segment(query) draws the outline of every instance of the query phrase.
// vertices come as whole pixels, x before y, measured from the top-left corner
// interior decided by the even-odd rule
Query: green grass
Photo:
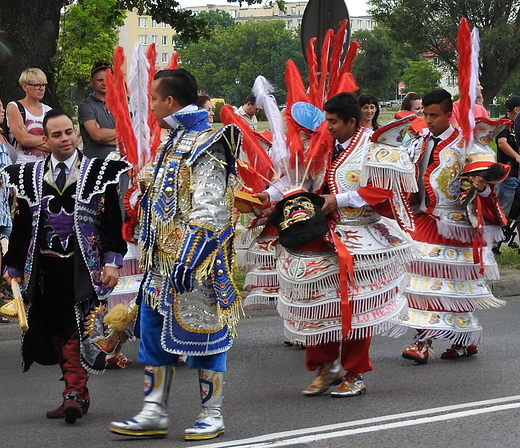
[[[513,249],[507,246],[507,244],[503,244],[500,249],[502,255],[495,255],[495,259],[500,269],[520,269],[520,256],[517,249]]]
[[[243,268],[239,267],[237,267],[234,271],[234,275],[233,277],[236,285],[239,291],[242,291],[244,286],[245,278],[247,273]]]

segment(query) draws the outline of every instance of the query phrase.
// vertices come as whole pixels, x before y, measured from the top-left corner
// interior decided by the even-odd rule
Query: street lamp
[[[235,78],[236,92],[236,102],[237,108],[240,107],[240,99],[239,88],[240,80],[239,78]]]

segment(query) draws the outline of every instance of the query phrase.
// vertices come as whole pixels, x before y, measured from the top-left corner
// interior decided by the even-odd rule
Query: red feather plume
[[[155,158],[156,149],[159,147],[161,140],[161,130],[158,122],[153,112],[150,107],[150,99],[149,104],[148,123],[150,131],[150,151],[152,160],[156,159]],[[151,88],[154,78],[156,72],[155,67],[155,62],[157,53],[155,44],[153,43],[147,48],[147,57],[149,64],[148,83],[149,81],[148,88],[149,92],[151,92]]]
[[[312,136],[309,143],[309,149],[305,161],[306,168],[309,167],[309,172],[312,174],[318,174],[325,168],[329,158],[329,156],[333,146],[333,140],[327,129],[327,121],[324,121]]]
[[[178,66],[179,52],[175,52],[172,56],[170,60],[170,62],[167,68],[167,69],[172,70],[174,70],[178,68]]]
[[[234,124],[240,129],[243,135],[242,142],[242,149],[247,156],[249,163],[254,169],[258,173],[269,180],[273,179],[274,169],[273,164],[263,148],[259,143],[254,133],[240,116],[235,113],[232,107],[228,105],[224,105],[221,109],[220,114],[220,119],[224,125]],[[266,182],[263,179],[264,187]],[[263,191],[263,188],[256,191]]]
[[[350,44],[349,48],[340,71],[340,76],[344,74],[344,73],[351,72],[352,65],[357,54],[358,48],[359,50],[360,45],[358,42],[354,41],[353,40]]]
[[[330,60],[330,72],[328,94],[327,100],[331,98],[337,90],[337,85],[339,81],[339,77],[341,64],[341,59],[345,42],[345,37],[348,20],[344,19],[341,23],[340,28],[338,32],[335,37],[334,41],[333,48]]]
[[[115,118],[116,137],[119,145],[119,150],[122,156],[126,156],[127,160],[132,164],[136,164],[138,160],[137,149],[137,141],[134,133],[128,108],[127,96],[126,94],[127,90],[124,80],[124,74],[122,68],[124,61],[124,55],[123,48],[118,46],[115,51],[114,57],[113,74],[108,70],[106,74],[107,92],[105,100],[107,107]]]
[[[305,89],[301,75],[293,60],[288,60],[286,64],[285,75],[285,81],[287,88],[287,103],[285,112],[286,122],[286,143],[290,152],[290,166],[294,169],[297,160],[302,161],[304,157],[303,151],[304,149],[299,133],[300,128],[294,120],[291,114],[292,106],[298,101],[309,102],[305,93]]]
[[[315,52],[315,45],[317,38],[313,36],[309,41],[307,49],[307,63],[309,71],[309,78],[308,76],[309,88],[308,95],[310,103],[316,107],[321,108],[322,104],[321,103],[323,99],[319,100],[318,95],[318,78],[317,71],[318,67],[317,56]]]
[[[460,24],[457,37],[458,58],[458,74],[460,97],[460,105],[458,121],[466,143],[470,141],[472,131],[469,119],[468,114],[472,107],[470,96],[470,91],[471,69],[472,65],[471,58],[472,49],[471,44],[471,31],[467,19],[463,17]]]
[[[324,37],[321,49],[320,60],[320,67],[321,73],[318,91],[318,99],[319,103],[318,108],[322,109],[325,96],[326,83],[328,71],[328,66],[330,47],[334,34],[334,30],[328,29]]]

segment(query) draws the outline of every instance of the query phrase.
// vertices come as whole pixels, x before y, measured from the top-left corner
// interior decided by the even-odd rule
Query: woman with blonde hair
[[[18,155],[18,163],[29,162],[36,161],[47,156],[48,149],[43,140],[43,128],[42,123],[46,112],[51,109],[48,105],[41,103],[46,91],[47,83],[47,78],[44,72],[37,68],[29,68],[23,71],[19,79],[19,84],[25,92],[25,97],[18,101],[11,101],[6,108],[9,131],[8,139],[15,148]]]

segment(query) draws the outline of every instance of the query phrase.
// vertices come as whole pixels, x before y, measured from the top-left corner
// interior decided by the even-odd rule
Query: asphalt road
[[[400,353],[410,343],[411,333],[399,339],[374,337],[371,352],[375,370],[366,375],[368,391],[364,396],[332,400],[327,394],[317,397],[305,397],[300,393],[314,376],[303,368],[304,351],[283,345],[282,322],[274,310],[251,314],[238,325],[239,336],[230,352],[224,394],[225,433],[214,441],[188,442],[183,440],[183,430],[194,422],[198,413],[198,389],[196,373],[185,367],[178,368],[170,399],[170,434],[166,440],[147,440],[123,438],[109,433],[108,428],[110,420],[131,418],[142,406],[142,367],[136,363],[124,370],[109,370],[103,375],[90,377],[92,403],[89,414],[73,425],[45,418],[45,412],[59,405],[62,387],[57,366],[48,367],[36,365],[26,374],[22,374],[19,362],[19,341],[6,335],[18,334],[15,323],[0,324],[0,447],[29,447],[56,448],[76,446],[99,448],[128,446],[135,447],[278,447],[285,446],[313,448],[338,447],[391,447],[518,448],[520,444],[520,385],[519,332],[520,298],[510,298],[507,307],[483,311],[478,314],[485,330],[484,341],[477,356],[453,361],[441,360],[438,356],[427,365],[416,365],[401,358]],[[135,360],[138,342],[128,342],[124,353]],[[449,344],[439,341],[434,347],[439,356]]]

